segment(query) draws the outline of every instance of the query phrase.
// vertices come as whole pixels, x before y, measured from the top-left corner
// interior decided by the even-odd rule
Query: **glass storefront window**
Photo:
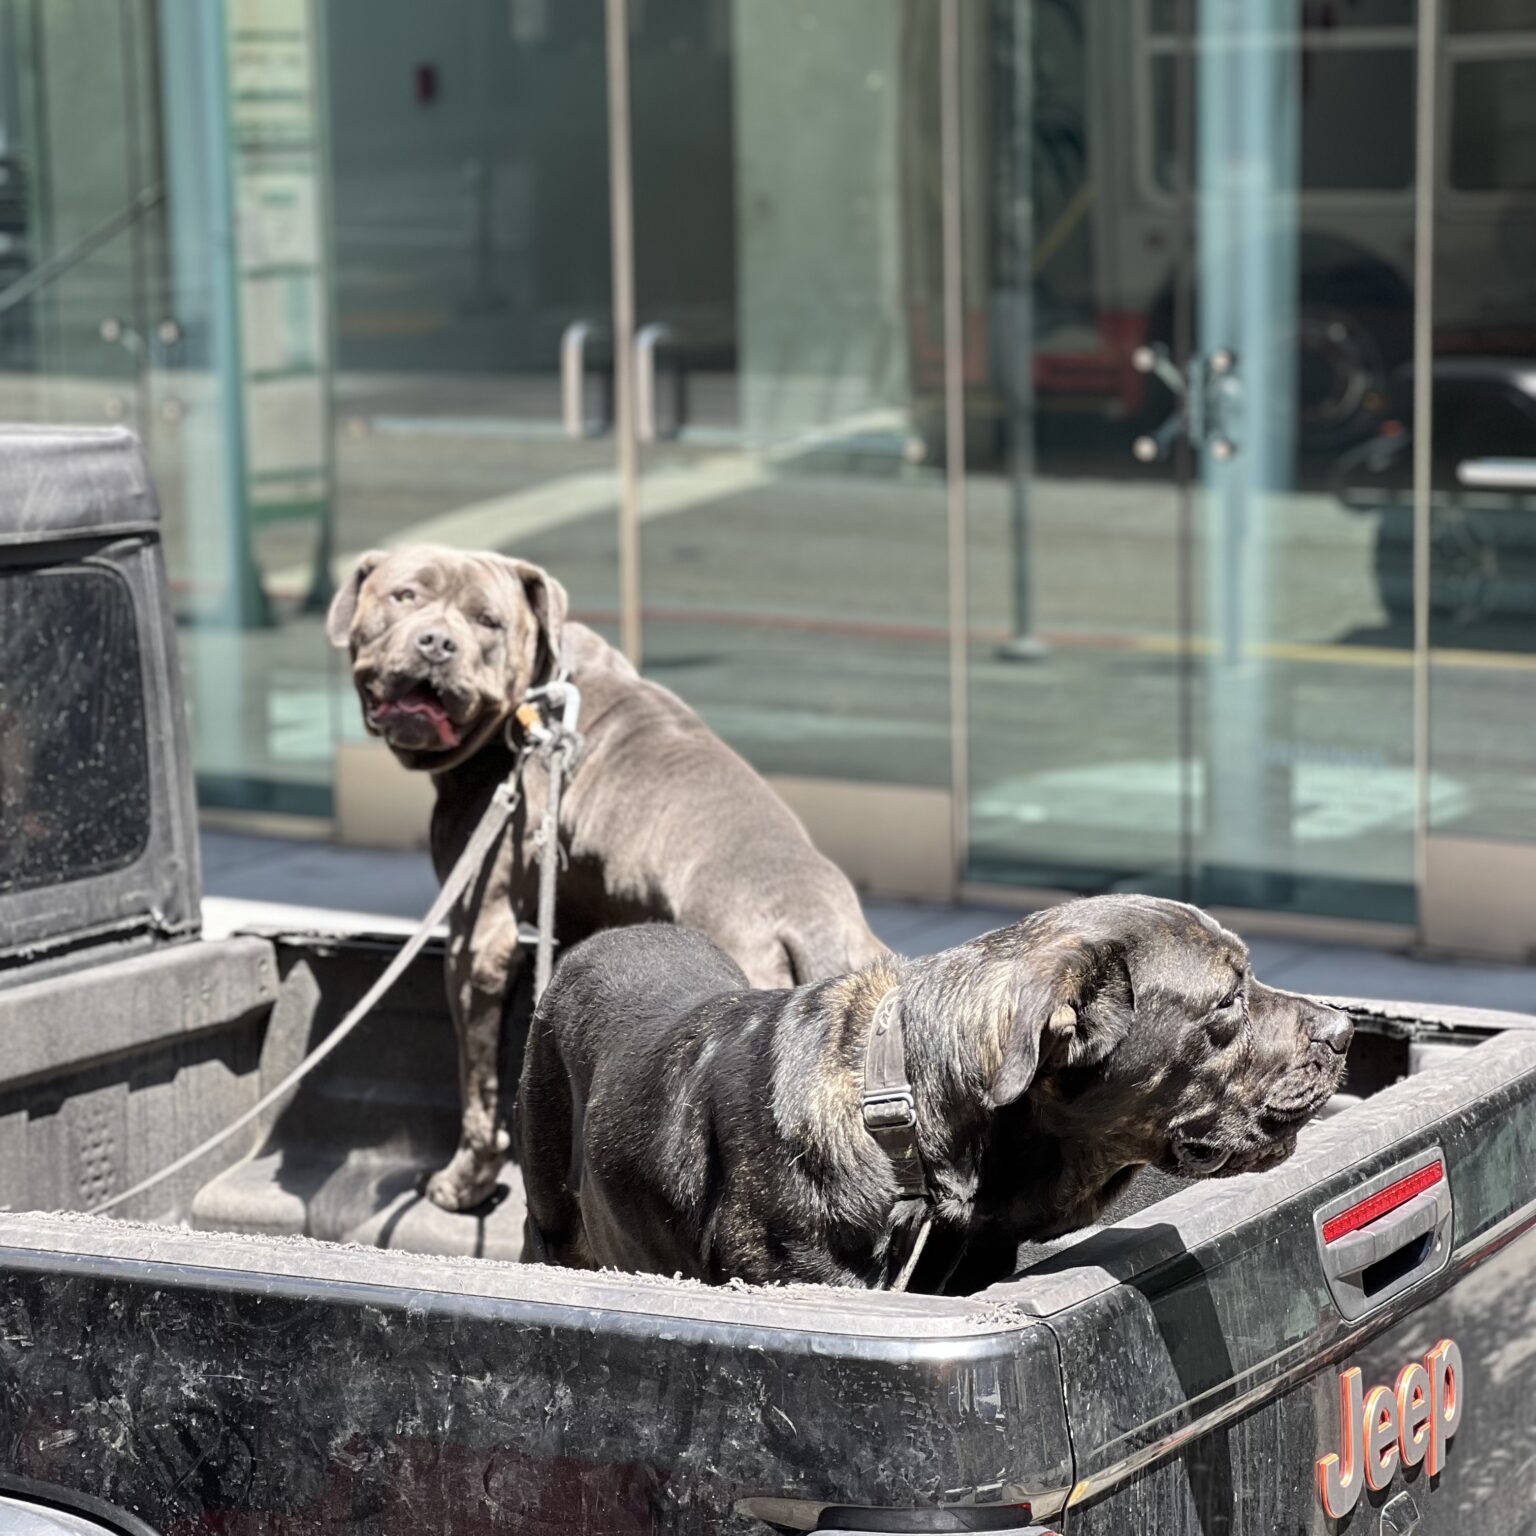
[[[685,697],[765,773],[949,789],[950,763],[943,453],[937,8],[866,0],[799,0],[775,6],[736,5],[711,48],[703,9],[677,6],[644,19],[632,43],[637,324],[657,342],[640,366],[654,371],[662,418],[639,452],[645,669]]]
[[[1406,921],[1413,917],[1415,798],[1412,630],[1385,598],[1370,525],[1338,491],[1350,454],[1403,412],[1395,379],[1410,350],[1413,206],[1413,42],[1411,10],[1388,4],[1296,31],[1290,9],[1167,3],[1140,29],[1135,8],[1074,7],[1084,86],[1075,114],[1085,195],[1050,208],[1034,189],[1040,135],[1055,127],[1029,7],[998,7],[1013,40],[1012,131],[987,140],[982,176],[1032,215],[998,227],[1031,280],[1027,294],[980,288],[975,303],[1014,320],[1014,346],[1034,357],[1028,392],[989,376],[973,397],[1012,400],[1008,457],[975,467],[968,483],[973,582],[971,876],[1072,889],[1155,888],[1215,903]],[[1054,326],[1063,276],[1048,258],[1062,243],[1062,206],[1080,252],[1065,281],[1089,284],[1076,329]],[[1162,381],[1131,366],[1138,345],[1156,349],[1189,406]],[[1366,215],[1341,190],[1377,193]],[[1141,438],[1160,462],[1138,463]]]
[[[570,591],[573,613],[634,652],[762,770],[790,779],[913,791],[937,818],[969,811],[960,856],[970,880],[1091,890],[1130,886],[1301,912],[1411,920],[1420,813],[1434,836],[1525,838],[1536,815],[1525,686],[1531,594],[1523,530],[1535,491],[1464,464],[1536,459],[1527,251],[1536,243],[1536,29],[1510,0],[1444,0],[1440,58],[1430,767],[1415,762],[1412,447],[1417,7],[1409,0],[1231,6],[1215,0],[1007,0],[960,6],[954,80],[962,174],[946,187],[940,7],[871,0],[634,3],[615,39],[600,2],[314,0],[0,0],[0,413],[26,420],[128,422],[143,436],[159,488],[204,805],[327,815],[342,761],[397,774],[365,734],[322,618],[333,579],[360,551],[411,540],[494,548],[546,564]],[[946,367],[964,378],[963,496],[950,484]],[[960,220],[960,330],[945,326],[946,206]],[[967,532],[968,627],[956,635],[949,539]],[[632,351],[637,422],[621,442],[614,367]],[[615,296],[630,283],[632,335],[619,336]],[[616,58],[629,87],[627,116],[612,118]]]
[[[324,814],[329,808],[334,731],[328,684],[331,662],[300,618],[323,600],[330,496],[329,371],[316,37],[306,0],[175,0],[33,5],[0,0],[0,414],[18,420],[129,424],[142,438],[164,509],[164,546],[176,604],[199,784],[206,803]]]

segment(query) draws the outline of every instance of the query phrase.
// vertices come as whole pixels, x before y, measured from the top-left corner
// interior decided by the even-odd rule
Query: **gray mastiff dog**
[[[561,584],[536,565],[500,555],[424,546],[364,554],[330,609],[327,636],[350,652],[367,730],[383,738],[403,767],[431,774],[437,793],[429,843],[439,880],[446,878],[514,764],[520,729],[513,715],[530,688],[547,680],[562,654],[582,695],[583,751],[561,799],[556,937],[563,950],[602,928],[655,920],[677,921],[710,936],[758,987],[785,987],[811,982],[868,962],[886,951],[865,924],[857,896],[843,874],[814,848],[803,827],[757,774],[670,691],[640,676],[625,658],[591,629],[567,619],[567,596]],[[500,1052],[504,1013],[511,1006],[515,1027],[531,1013],[531,974],[518,939],[519,922],[536,918],[538,858],[534,839],[546,805],[546,781],[536,758],[529,758],[520,806],[499,847],[449,916],[448,995],[459,1043],[463,1116],[459,1149],[426,1186],[433,1202],[456,1211],[477,1206],[493,1193],[510,1141],[501,1115]]]
[[[660,924],[597,935],[565,959],[540,1004],[527,1045],[516,1120],[529,1215],[524,1257],[722,1281],[804,1281],[868,1287],[886,1284],[925,1214],[934,1222],[910,1289],[970,1292],[1011,1274],[1019,1247],[1091,1224],[1144,1165],[1193,1179],[1269,1168],[1290,1154],[1300,1128],[1340,1085],[1353,1026],[1345,1013],[1257,981],[1241,940],[1193,906],[1146,897],[1110,896],[1069,902],[925,959],[887,957],[851,974],[791,990],[753,990],[739,968],[703,936]],[[863,1114],[873,1035],[893,1030],[903,1041],[917,1188]]]

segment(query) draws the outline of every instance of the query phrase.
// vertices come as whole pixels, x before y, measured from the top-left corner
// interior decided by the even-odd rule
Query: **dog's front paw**
[[[441,1208],[452,1211],[463,1211],[479,1206],[496,1191],[501,1160],[461,1145],[448,1165],[432,1176],[426,1184],[427,1197]]]

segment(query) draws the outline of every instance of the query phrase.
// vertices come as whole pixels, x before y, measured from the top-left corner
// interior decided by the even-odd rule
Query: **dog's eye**
[[[1225,996],[1215,1009],[1219,1013],[1245,1006],[1248,977],[1246,971],[1238,975]]]
[[[493,631],[500,631],[505,627],[502,621],[492,613],[482,613],[477,616],[475,621],[480,627]]]
[[[409,604],[416,601],[417,594],[414,588],[408,586],[397,589],[391,593],[392,600],[398,603]]]
[[[1244,983],[1240,981],[1212,1011],[1204,1022],[1204,1029],[1211,1040],[1220,1047],[1229,1044],[1243,1031],[1246,1018],[1246,996]]]

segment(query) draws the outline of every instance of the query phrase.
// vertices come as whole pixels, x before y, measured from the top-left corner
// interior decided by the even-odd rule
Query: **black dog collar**
[[[916,1137],[917,1119],[913,1091],[906,1075],[903,1026],[897,988],[890,989],[877,1005],[866,1046],[861,1107],[864,1126],[889,1158],[902,1197],[935,1201]]]

